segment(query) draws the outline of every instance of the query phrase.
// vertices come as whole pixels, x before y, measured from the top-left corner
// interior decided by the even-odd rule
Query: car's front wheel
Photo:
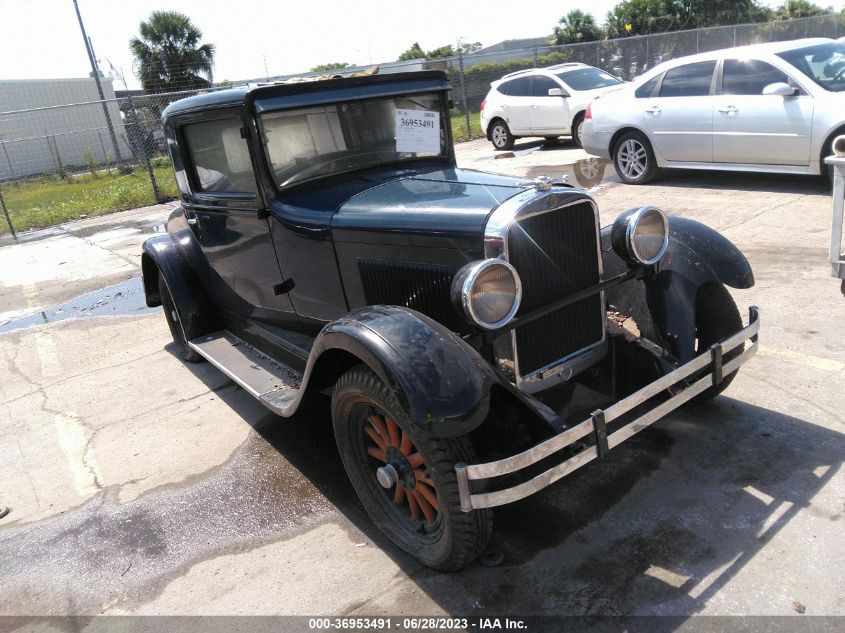
[[[335,436],[345,469],[368,514],[379,529],[397,545],[427,566],[444,571],[454,571],[462,568],[479,556],[489,540],[492,527],[492,513],[488,510],[462,511],[454,466],[458,462],[471,463],[474,454],[467,438],[434,438],[413,424],[404,413],[392,393],[377,376],[364,366],[357,366],[346,373],[337,381],[332,394],[332,413]]]
[[[613,153],[613,160],[616,171],[621,180],[627,184],[644,184],[653,179],[657,171],[655,156],[650,143],[646,137],[640,132],[628,132],[620,137],[614,146]]]
[[[506,123],[502,119],[497,119],[491,124],[490,139],[496,150],[508,150],[513,149],[515,138],[511,133]]]

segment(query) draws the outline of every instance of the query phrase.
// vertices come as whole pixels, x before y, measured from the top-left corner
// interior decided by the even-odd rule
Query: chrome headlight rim
[[[643,266],[653,266],[661,260],[667,251],[669,243],[669,226],[668,219],[664,211],[658,207],[651,205],[646,205],[635,210],[626,220],[627,223],[625,235],[625,242],[626,250],[631,260]],[[645,258],[637,251],[636,242],[636,235],[638,226],[644,217],[654,213],[658,214],[664,229],[662,244],[657,254],[650,258]]]
[[[460,290],[460,303],[466,317],[474,324],[486,330],[497,330],[508,324],[515,316],[521,304],[522,292],[522,286],[520,278],[515,268],[506,260],[499,258],[490,258],[468,264],[459,274],[461,279]],[[515,289],[513,302],[509,311],[503,318],[496,322],[487,322],[478,316],[472,305],[471,296],[473,287],[479,276],[488,269],[495,266],[499,266],[505,268],[514,280]]]

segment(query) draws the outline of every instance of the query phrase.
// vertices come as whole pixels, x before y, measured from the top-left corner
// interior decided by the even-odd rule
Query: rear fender
[[[144,242],[142,249],[142,266],[143,284],[147,306],[154,307],[161,305],[161,299],[158,283],[158,274],[161,273],[174,300],[181,321],[187,332],[200,333],[209,333],[219,328],[214,307],[187,258],[169,233],[150,238]]]

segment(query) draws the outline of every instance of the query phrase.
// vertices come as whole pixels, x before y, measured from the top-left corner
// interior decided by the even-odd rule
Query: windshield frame
[[[845,93],[845,43],[835,40],[829,42],[780,51],[774,54],[779,60],[788,65],[788,67],[806,77],[816,86],[821,89],[833,94],[840,94]],[[842,56],[843,62],[841,69],[843,76],[835,85],[840,86],[840,89],[831,89],[830,84],[822,83],[812,70],[809,66],[806,70],[794,62],[791,58],[796,58],[801,60],[805,60],[806,56],[815,51],[824,49],[829,47],[833,49],[833,54],[839,53]]]
[[[278,194],[307,185],[312,185],[317,181],[334,178],[356,172],[365,171],[387,167],[387,168],[424,162],[447,162],[451,165],[455,164],[453,139],[451,125],[450,101],[447,90],[427,88],[423,90],[405,90],[400,92],[376,93],[363,93],[359,96],[327,101],[320,101],[310,105],[300,104],[289,107],[281,107],[252,112],[258,150],[266,176],[274,191]],[[411,99],[423,95],[436,96],[441,120],[441,128],[444,134],[444,145],[440,154],[408,157],[319,174],[290,182],[279,182],[264,135],[264,128],[260,117],[286,111],[307,110],[314,107],[336,106],[345,103],[352,103],[382,99],[392,99],[404,97]]]

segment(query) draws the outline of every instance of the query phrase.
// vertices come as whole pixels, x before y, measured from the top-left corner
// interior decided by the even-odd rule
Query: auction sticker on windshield
[[[427,152],[440,153],[440,123],[439,119],[440,113],[435,111],[396,109],[396,151],[418,153]]]

